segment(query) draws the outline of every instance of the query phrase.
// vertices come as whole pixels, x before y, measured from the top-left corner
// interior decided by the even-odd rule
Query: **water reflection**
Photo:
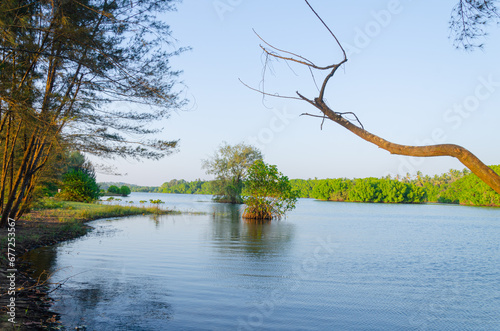
[[[211,235],[212,239],[216,244],[215,246],[219,252],[224,254],[242,252],[253,257],[263,257],[277,254],[282,255],[288,247],[294,236],[294,225],[285,221],[259,222],[242,220],[241,216],[244,207],[242,205],[218,204],[213,206]]]
[[[140,330],[149,325],[156,325],[165,323],[173,317],[173,310],[166,293],[157,289],[147,286],[141,288],[130,279],[126,283],[118,278],[114,278],[107,272],[108,279],[103,279],[104,274],[96,277],[89,277],[87,281],[76,282],[69,286],[65,286],[58,292],[57,301],[54,308],[63,315],[63,321],[66,326],[85,326],[91,330],[109,330],[113,329]],[[143,312],[139,315],[134,314],[139,304]],[[110,323],[115,326],[109,328]]]
[[[69,328],[77,327],[85,325],[88,330],[137,330],[148,329],[153,330],[173,317],[169,285],[162,281],[162,277],[151,272],[156,259],[146,260],[147,256],[139,253],[136,248],[144,247],[153,232],[158,232],[158,227],[162,222],[146,216],[97,221],[93,223],[96,229],[84,237],[55,246],[36,249],[26,254],[25,259],[31,263],[35,277],[46,270],[55,275],[49,280],[52,285],[55,303],[52,309],[61,314],[62,323]],[[138,306],[145,308],[139,316],[135,313]],[[144,268],[137,268],[141,263],[145,264]]]
[[[53,270],[56,262],[57,254],[57,250],[53,245],[48,247],[42,247],[28,252],[24,254],[21,258],[25,262],[29,263],[29,269],[32,274],[32,277],[39,279],[41,283],[45,282],[50,275],[50,270]]]
[[[35,270],[57,270],[51,280],[64,285],[52,294],[56,302],[55,311],[61,313],[63,324],[69,329],[83,325],[89,330],[255,330],[341,330],[360,329],[387,330],[428,329],[439,330],[498,329],[498,312],[500,308],[498,249],[500,226],[498,211],[458,207],[414,206],[364,204],[331,204],[302,199],[298,207],[286,220],[261,223],[246,222],[241,219],[241,206],[202,202],[195,210],[206,214],[162,215],[155,222],[148,216],[137,216],[107,221],[103,220],[90,223],[98,228],[86,237],[32,254]],[[184,206],[195,203],[200,197],[174,196],[168,199]]]

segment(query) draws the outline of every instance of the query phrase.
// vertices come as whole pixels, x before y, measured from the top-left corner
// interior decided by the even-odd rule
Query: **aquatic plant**
[[[279,172],[276,166],[265,164],[262,160],[258,160],[248,169],[248,177],[243,194],[246,207],[242,217],[246,219],[267,220],[283,217],[287,211],[294,209],[298,198],[298,191],[294,190],[289,181],[288,177]]]

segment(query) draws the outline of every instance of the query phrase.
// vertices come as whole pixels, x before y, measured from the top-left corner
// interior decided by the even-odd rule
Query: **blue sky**
[[[201,168],[201,160],[210,157],[223,141],[233,144],[244,142],[254,144],[263,151],[266,162],[277,165],[280,171],[291,178],[353,178],[422,172],[430,175],[447,171],[451,168],[462,169],[464,165],[451,158],[411,158],[392,155],[364,141],[332,122],[325,122],[322,131],[320,119],[298,115],[305,112],[319,113],[306,102],[265,97],[241,85],[238,79],[257,88],[261,82],[264,59],[254,29],[267,41],[280,48],[292,51],[324,66],[340,61],[341,53],[331,37],[302,0],[211,0],[203,1],[185,0],[176,11],[163,16],[171,27],[178,46],[191,46],[192,50],[172,60],[173,69],[183,69],[186,97],[191,100],[191,106],[154,125],[165,128],[158,138],[180,139],[179,152],[158,161],[100,160],[96,162],[115,166],[124,176],[98,175],[98,181],[122,181],[142,185],[159,185],[172,179],[212,179]],[[384,138],[400,144],[456,143],[469,149],[487,164],[500,164],[498,127],[500,120],[500,30],[495,26],[490,27],[485,49],[472,52],[456,50],[449,39],[448,23],[455,1],[424,2],[407,0],[373,1],[332,1],[310,0],[311,3],[338,37],[349,53],[349,61],[331,81],[326,97],[333,110],[355,112],[367,130]],[[317,91],[309,72],[298,66],[288,67],[284,62],[273,62],[265,80],[265,92],[292,95],[298,91],[312,99]]]

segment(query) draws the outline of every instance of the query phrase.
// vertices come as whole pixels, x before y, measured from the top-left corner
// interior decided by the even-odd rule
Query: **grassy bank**
[[[29,266],[21,261],[20,256],[31,249],[42,246],[50,245],[85,235],[90,228],[85,222],[97,219],[104,218],[148,214],[171,214],[179,212],[153,207],[140,207],[81,203],[75,202],[63,202],[47,199],[38,203],[31,212],[23,216],[15,225],[15,243],[16,267],[18,271],[16,279],[16,318],[17,324],[13,324],[7,321],[8,317],[4,308],[9,298],[7,292],[8,286],[6,270],[7,262],[7,229],[0,229],[0,249],[1,255],[0,260],[2,266],[0,270],[0,305],[2,309],[0,317],[0,330],[19,330],[58,329],[55,315],[50,312],[50,300],[47,295],[48,285],[32,278],[29,271]]]

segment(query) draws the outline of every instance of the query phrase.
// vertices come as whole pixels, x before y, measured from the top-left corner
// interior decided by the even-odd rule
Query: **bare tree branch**
[[[265,40],[254,30],[254,32],[257,36],[263,42],[271,48],[279,52],[287,54],[292,55],[292,57],[283,56],[278,53],[270,51],[263,46],[259,45],[264,52],[270,56],[287,61],[295,62],[304,65],[308,66],[315,69],[322,70],[327,70],[333,68],[335,65],[324,66],[322,67],[315,64],[310,60],[300,55],[287,51],[278,48],[269,43]],[[293,57],[299,58],[297,59]]]
[[[280,98],[289,99],[301,100],[300,98],[289,96],[282,96],[278,94],[275,94],[267,93],[258,89],[252,87],[243,82],[241,79],[238,79],[243,85],[250,89],[259,93],[263,95]]]
[[[297,54],[287,51],[280,49],[270,44],[266,41],[253,29],[253,31],[261,41],[270,47],[276,50],[276,51],[292,55],[301,59],[306,63],[304,63],[302,64],[310,65],[314,67],[317,67],[311,61]],[[267,53],[269,53],[263,46],[259,46]]]
[[[328,26],[309,3],[307,0],[305,0],[305,1],[309,7],[316,16],[330,33],[336,41],[338,45],[342,51],[343,52],[344,60],[347,61],[347,56],[345,51],[343,47],[336,36],[331,30]]]
[[[397,144],[386,140],[365,130],[361,122],[356,114],[352,112],[335,112],[326,104],[324,98],[326,89],[330,80],[341,66],[347,62],[347,56],[345,50],[336,36],[314,9],[307,0],[304,0],[312,11],[330,33],[343,53],[343,59],[338,63],[323,67],[318,67],[311,61],[304,57],[291,52],[281,50],[268,43],[258,35],[259,38],[274,51],[269,51],[265,47],[260,46],[266,54],[272,57],[299,64],[304,65],[309,68],[312,75],[312,69],[321,70],[331,70],[324,80],[317,97],[312,100],[304,96],[300,93],[296,92],[299,98],[289,97],[284,98],[297,99],[305,101],[319,110],[323,115],[317,115],[306,113],[300,115],[322,118],[321,128],[325,117],[345,128],[364,140],[373,144],[393,154],[420,157],[448,156],[455,157],[500,195],[500,176],[487,166],[473,154],[466,149],[460,146],[452,144],[443,144],[424,146],[412,146]],[[359,125],[358,127],[342,115],[350,115],[354,116]],[[270,96],[277,96],[267,93],[251,88],[251,89]],[[470,1],[464,0],[459,3],[463,5],[463,1]]]

